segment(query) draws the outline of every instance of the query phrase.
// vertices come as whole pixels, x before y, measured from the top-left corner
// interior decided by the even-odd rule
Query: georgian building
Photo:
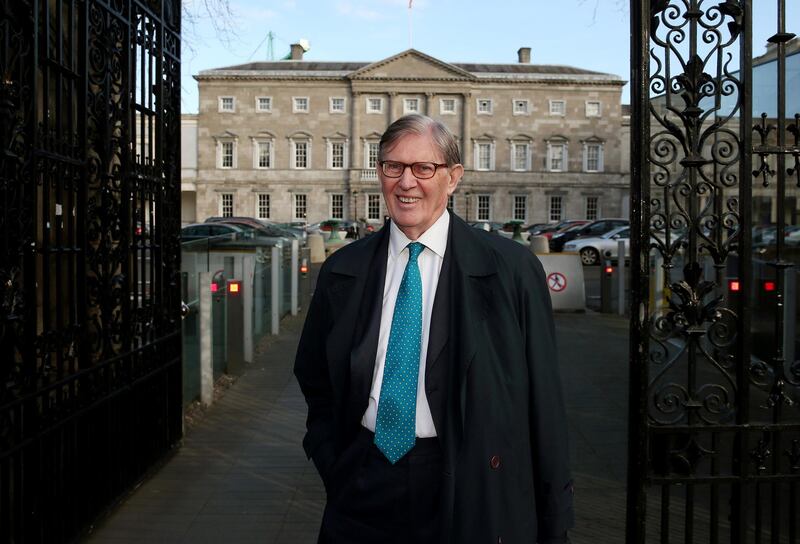
[[[572,67],[530,64],[530,48],[520,48],[516,64],[447,63],[412,49],[376,62],[322,62],[302,60],[302,48],[293,45],[292,60],[260,62],[203,71],[195,76],[199,86],[199,114],[183,116],[183,222],[200,221],[211,215],[245,215],[274,220],[314,222],[330,218],[353,219],[381,222],[386,212],[376,172],[378,142],[387,125],[404,114],[421,112],[442,121],[457,137],[466,174],[449,205],[466,220],[542,222],[627,215],[628,167],[623,148],[620,94],[624,81],[616,76]]]

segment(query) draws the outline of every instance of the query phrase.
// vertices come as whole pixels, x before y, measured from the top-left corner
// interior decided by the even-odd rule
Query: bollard
[[[295,317],[298,313],[298,298],[299,276],[299,240],[293,239],[291,243],[291,315]]]
[[[624,240],[618,240],[618,247],[617,257],[618,265],[618,315],[625,315],[625,293],[626,289],[625,280],[625,244]]]
[[[280,267],[282,255],[282,247],[276,245],[272,247],[271,278],[271,335],[279,335],[280,305],[281,300],[280,285]]]
[[[226,294],[226,303],[227,307],[226,314],[226,325],[227,329],[226,346],[226,353],[227,373],[235,375],[241,375],[244,369],[244,339],[243,306],[243,283],[241,280],[233,279],[227,281]]]
[[[213,400],[213,367],[212,336],[213,332],[212,325],[212,273],[202,271],[199,275],[199,325],[200,347],[200,400],[205,407],[210,406]]]
[[[612,313],[612,286],[613,268],[610,259],[606,259],[604,263],[600,279],[601,295],[601,313]]]
[[[537,236],[529,236],[530,250],[535,254],[549,254],[549,244],[548,239],[544,236],[537,235]]]

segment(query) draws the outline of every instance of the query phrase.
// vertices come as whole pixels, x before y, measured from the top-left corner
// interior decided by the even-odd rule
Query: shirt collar
[[[416,241],[423,244],[426,248],[432,251],[441,258],[444,258],[447,245],[447,238],[449,229],[450,217],[449,212],[445,209],[439,219],[420,236]],[[396,258],[407,245],[412,242],[397,226],[393,221],[390,221],[390,229],[389,252],[392,259]]]

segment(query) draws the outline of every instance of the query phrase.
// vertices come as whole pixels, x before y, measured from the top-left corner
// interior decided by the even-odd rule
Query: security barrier
[[[581,312],[585,311],[586,303],[583,266],[578,255],[570,254],[545,254],[537,256],[544,267],[547,285],[551,298],[554,311],[574,311]]]

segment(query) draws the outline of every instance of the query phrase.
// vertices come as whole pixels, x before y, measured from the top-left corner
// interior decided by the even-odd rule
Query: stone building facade
[[[254,63],[204,71],[195,76],[199,86],[199,114],[185,117],[183,126],[196,146],[196,162],[184,158],[183,201],[184,222],[201,221],[212,215],[247,215],[281,222],[298,221],[310,223],[331,218],[360,219],[380,223],[386,213],[375,168],[378,138],[390,123],[406,113],[419,112],[440,120],[457,136],[466,173],[450,204],[466,220],[545,222],[566,219],[626,216],[629,178],[622,131],[621,89],[625,82],[616,76],[571,67],[530,64],[530,49],[521,47],[515,64],[479,64],[447,63],[412,49],[374,63],[303,61],[301,48],[294,46],[292,60]]]

